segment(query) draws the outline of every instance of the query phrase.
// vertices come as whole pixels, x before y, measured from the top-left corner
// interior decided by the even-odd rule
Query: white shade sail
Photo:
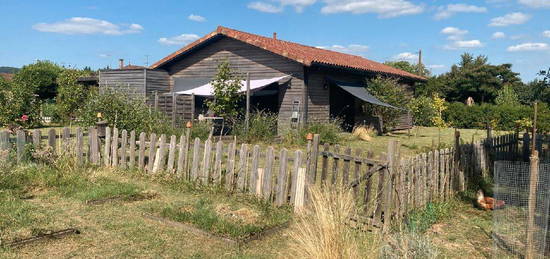
[[[283,83],[291,78],[290,76],[284,76],[280,77],[270,78],[268,79],[250,80],[250,91],[257,91],[270,85],[274,83]],[[196,96],[213,96],[213,87],[211,83],[207,83],[198,87],[184,91],[176,92],[176,94],[181,95],[190,95],[194,94]],[[246,92],[246,80],[241,80],[241,88],[238,93]]]

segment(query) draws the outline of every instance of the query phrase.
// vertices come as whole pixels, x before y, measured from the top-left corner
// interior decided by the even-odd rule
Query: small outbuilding
[[[152,104],[156,105],[178,120],[191,120],[205,112],[205,100],[211,97],[210,82],[216,73],[218,64],[223,61],[228,61],[234,69],[243,74],[249,74],[250,78],[252,107],[267,110],[278,114],[279,127],[310,122],[326,122],[333,118],[340,118],[347,129],[359,124],[371,124],[378,121],[370,114],[365,114],[362,107],[365,102],[377,105],[392,106],[382,102],[370,94],[366,85],[366,79],[382,75],[394,77],[407,89],[415,83],[426,80],[425,78],[362,57],[304,45],[278,39],[276,34],[271,37],[265,37],[220,26],[213,32],[169,55],[147,68],[118,69],[99,71],[99,86],[125,87],[148,98]],[[406,128],[410,124],[410,117],[405,116],[401,127]]]

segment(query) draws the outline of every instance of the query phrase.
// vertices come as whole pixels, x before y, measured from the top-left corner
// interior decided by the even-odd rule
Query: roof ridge
[[[219,25],[214,32],[210,33],[153,64],[150,68],[157,68],[175,58],[181,54],[191,50],[202,43],[218,35],[222,35],[248,44],[253,45],[303,64],[310,67],[312,63],[325,64],[350,69],[354,69],[387,74],[421,80],[425,80],[425,78],[390,66],[361,56],[331,50],[278,39],[242,31]]]

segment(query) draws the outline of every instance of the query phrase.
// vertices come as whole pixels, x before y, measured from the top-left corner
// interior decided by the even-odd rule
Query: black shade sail
[[[366,102],[376,105],[392,108],[397,109],[402,109],[397,107],[396,107],[381,101],[367,91],[367,89],[363,86],[359,84],[350,83],[346,82],[334,81],[336,80],[329,79],[330,81],[352,95]]]

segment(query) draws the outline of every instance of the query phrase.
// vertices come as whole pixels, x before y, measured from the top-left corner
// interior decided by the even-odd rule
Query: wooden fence
[[[322,188],[334,188],[338,186],[351,189],[363,212],[356,220],[370,227],[380,227],[386,231],[392,222],[401,222],[406,214],[431,202],[443,201],[453,196],[456,192],[465,190],[470,182],[491,169],[494,154],[518,151],[518,139],[515,134],[497,137],[481,142],[462,144],[458,131],[453,148],[437,150],[407,158],[400,157],[400,143],[393,141],[389,143],[387,152],[376,157],[372,153],[339,146],[320,145],[318,135],[309,141],[305,150],[277,149],[271,146],[252,145],[233,141],[221,141],[190,139],[190,128],[181,137],[131,132],[107,128],[103,137],[99,138],[97,128],[76,128],[73,133],[68,127],[59,132],[51,128],[45,137],[38,129],[31,132],[18,131],[13,138],[7,131],[0,132],[0,150],[15,149],[18,161],[23,159],[26,145],[30,143],[37,147],[47,146],[57,152],[71,152],[79,165],[87,163],[109,167],[134,168],[152,174],[164,173],[205,185],[212,184],[222,185],[229,190],[250,193],[277,205],[290,204],[299,212],[308,201],[308,186],[318,185]]]

